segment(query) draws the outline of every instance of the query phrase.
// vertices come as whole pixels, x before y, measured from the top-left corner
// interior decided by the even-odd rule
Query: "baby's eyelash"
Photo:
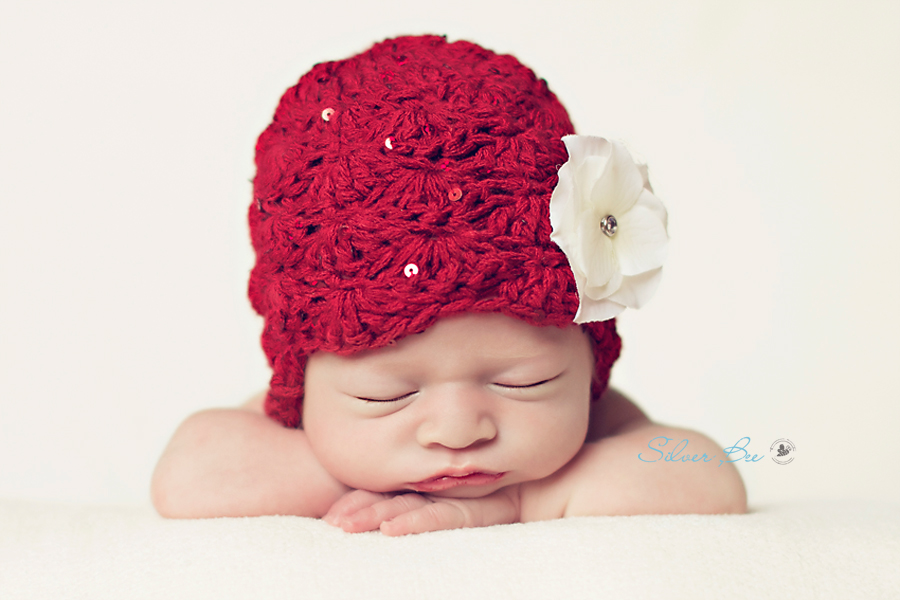
[[[556,379],[561,375],[557,375],[557,376],[529,384],[522,385],[496,384],[502,387],[514,389],[525,389],[537,387],[544,384],[548,383]]]
[[[414,394],[416,392],[412,392],[393,398],[381,399],[362,397],[358,397],[356,398],[365,402],[378,403],[384,403],[395,402],[406,399]]]

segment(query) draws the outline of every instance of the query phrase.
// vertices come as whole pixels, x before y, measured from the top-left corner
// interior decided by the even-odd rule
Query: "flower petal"
[[[575,203],[574,168],[570,163],[566,163],[558,171],[558,182],[551,195],[549,206],[550,219],[552,229],[550,237],[568,256],[570,249],[570,237],[577,224]]]
[[[580,166],[586,156],[600,156],[609,157],[611,150],[611,146],[609,141],[604,138],[595,136],[566,135],[561,138],[567,150],[569,157],[568,163],[575,165],[576,168]]]
[[[645,188],[645,190],[639,197],[636,205],[641,205],[654,212],[666,228],[667,227],[668,215],[663,203],[653,194],[652,190]]]
[[[610,214],[618,219],[632,208],[643,190],[643,178],[639,170],[633,161],[629,152],[624,146],[616,142],[611,142],[612,151],[605,169],[601,176],[595,182],[591,190],[591,204],[599,210],[607,211],[600,218]]]
[[[576,262],[583,272],[590,287],[604,286],[620,269],[617,258],[617,254],[612,240],[603,234],[598,227],[592,226],[592,221],[584,220],[577,225],[578,251],[570,259],[570,263]]]
[[[641,308],[655,293],[661,280],[661,267],[653,270],[630,277],[625,277],[622,284],[616,292],[609,296],[608,300],[618,303],[630,308]]]
[[[601,300],[611,296],[620,288],[624,279],[621,273],[617,271],[613,275],[604,285],[590,285],[588,281],[584,285],[581,292],[581,295],[595,301]]]
[[[643,187],[652,193],[653,191],[652,187],[649,181],[649,176],[648,167],[645,163],[637,162],[636,165],[638,168],[643,180]]]
[[[584,211],[595,210],[592,205],[591,192],[595,181],[602,177],[612,151],[612,144],[607,140],[601,137],[569,135],[562,138],[569,154],[569,159],[560,171],[569,165],[574,189],[573,197],[575,210],[579,215],[583,215]]]
[[[581,209],[597,212],[603,211],[602,219],[612,208],[608,197],[595,198],[593,192],[597,182],[603,178],[609,165],[608,157],[598,156],[589,156],[584,159],[579,167],[575,181],[576,188],[582,194],[579,200]]]
[[[646,197],[653,197],[645,190],[641,197],[644,201],[637,204],[618,220],[618,231],[613,239],[619,266],[625,276],[633,276],[660,267],[665,260],[667,254],[668,238],[665,225],[660,219],[651,202],[646,202]]]
[[[622,277],[617,273],[615,279],[602,288],[592,290],[587,287],[583,278],[577,272],[573,271],[579,295],[579,306],[574,319],[574,323],[581,323],[608,320],[621,313],[626,307],[618,303],[607,300],[606,296],[615,291],[621,283]],[[593,299],[591,292],[596,295]]]
[[[615,317],[622,313],[626,307],[608,299],[604,299],[599,301],[595,301],[588,298],[583,298],[574,319],[575,323],[579,324],[583,323],[604,321]]]

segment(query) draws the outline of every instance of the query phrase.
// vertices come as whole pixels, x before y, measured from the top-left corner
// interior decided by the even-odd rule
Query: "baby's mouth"
[[[490,473],[475,471],[468,471],[466,472],[445,473],[417,482],[408,485],[415,491],[422,493],[430,493],[442,491],[462,486],[481,486],[493,484],[500,480],[506,473]]]

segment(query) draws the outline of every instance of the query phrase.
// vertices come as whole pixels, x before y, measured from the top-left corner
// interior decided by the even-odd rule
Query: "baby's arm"
[[[176,431],[156,466],[151,485],[153,505],[162,516],[173,518],[197,518],[227,516],[290,515],[321,517],[349,489],[326,472],[313,455],[304,432],[299,429],[288,429],[267,417],[262,410],[263,395],[259,395],[240,409],[216,409],[199,412],[186,419]]]
[[[724,450],[707,437],[694,431],[654,424],[629,400],[614,390],[607,390],[592,418],[588,441],[576,457],[561,470],[544,480],[522,484],[521,521],[542,520],[569,516],[600,515],[677,514],[746,513],[746,492],[739,473],[732,463],[720,463]],[[666,461],[660,455],[673,450],[683,440],[689,440],[680,456],[698,457],[698,462]],[[671,439],[660,451],[651,450],[648,444],[659,435]],[[703,462],[703,454],[712,460]]]

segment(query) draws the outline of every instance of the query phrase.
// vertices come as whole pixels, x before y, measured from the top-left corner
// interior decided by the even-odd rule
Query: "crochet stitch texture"
[[[346,60],[318,64],[283,95],[271,123],[256,142],[255,200],[248,213],[256,261],[248,287],[252,306],[265,320],[262,344],[273,371],[264,410],[289,428],[300,424],[305,364],[316,350],[346,354],[385,346],[403,337],[422,332],[440,318],[465,312],[499,312],[538,326],[572,325],[579,301],[573,276],[563,252],[550,240],[549,199],[567,154],[560,137],[574,132],[566,112],[543,80],[511,56],[498,55],[466,41],[450,43],[438,35],[390,39]],[[593,339],[596,367],[592,393],[596,399],[603,390],[621,347],[614,320],[582,325]]]

